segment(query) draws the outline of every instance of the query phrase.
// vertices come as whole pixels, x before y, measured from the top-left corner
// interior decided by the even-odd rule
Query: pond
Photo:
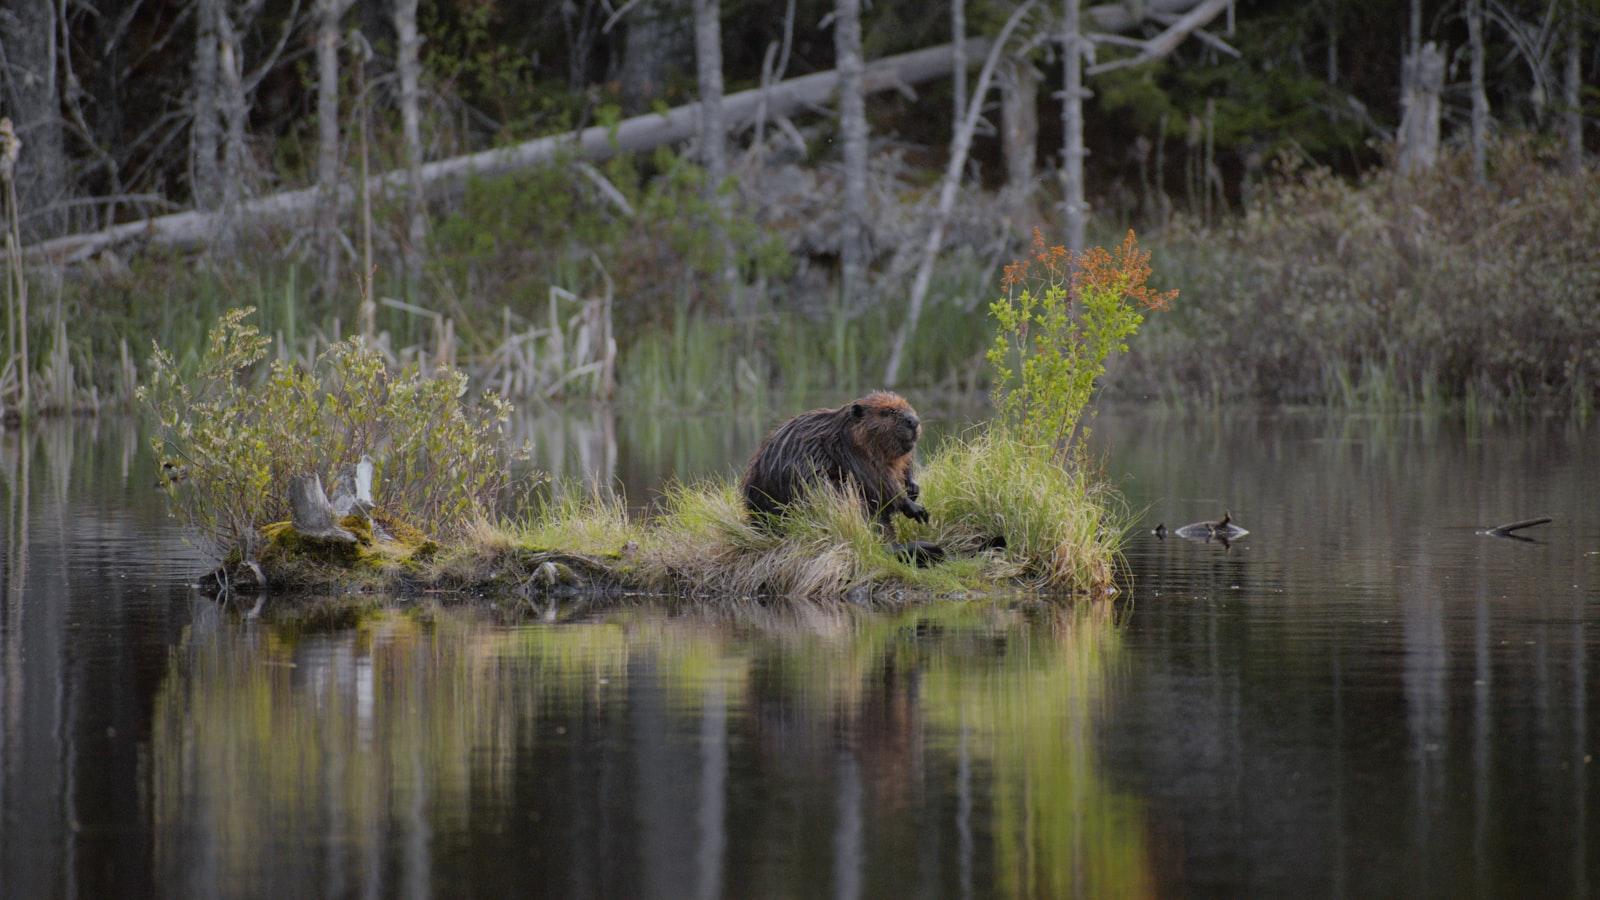
[[[1094,450],[1143,523],[1127,543],[1128,588],[1116,603],[1065,605],[1036,598],[928,605],[889,614],[850,607],[640,604],[582,612],[560,622],[422,600],[339,623],[240,614],[183,587],[204,564],[165,517],[147,448],[133,425],[113,418],[53,423],[0,436],[5,513],[0,642],[0,894],[19,897],[120,894],[271,896],[375,894],[767,895],[1536,894],[1583,895],[1600,887],[1600,676],[1588,655],[1600,649],[1600,447],[1589,430],[1537,420],[1475,427],[1432,419],[1241,411],[1196,416],[1112,408],[1096,423]],[[731,472],[759,441],[764,421],[586,411],[520,420],[537,464],[563,475],[619,481],[640,505],[665,478]],[[1252,534],[1228,547],[1153,537],[1148,528],[1217,517],[1226,508]],[[1534,515],[1556,518],[1521,542],[1481,535],[1479,528]]]

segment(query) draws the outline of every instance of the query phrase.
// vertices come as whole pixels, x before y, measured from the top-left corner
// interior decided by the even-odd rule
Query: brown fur
[[[917,503],[918,488],[912,477],[915,445],[921,433],[920,420],[905,399],[891,392],[877,391],[841,407],[819,409],[797,415],[774,430],[756,451],[747,468],[740,486],[748,509],[758,513],[775,513],[799,498],[806,488],[820,480],[859,492],[866,514],[885,526],[895,512],[926,522],[928,513]]]

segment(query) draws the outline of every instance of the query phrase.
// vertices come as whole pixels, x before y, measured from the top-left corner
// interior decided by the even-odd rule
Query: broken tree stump
[[[304,538],[353,544],[357,542],[356,535],[338,524],[339,517],[324,490],[318,475],[292,477],[289,489],[289,501],[291,509],[291,524],[295,532]]]
[[[358,463],[344,466],[335,478],[331,506],[337,520],[353,514],[368,517],[374,505],[372,491],[374,464],[370,457],[363,455]]]

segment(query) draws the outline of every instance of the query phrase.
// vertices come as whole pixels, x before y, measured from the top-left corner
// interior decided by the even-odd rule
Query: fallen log
[[[692,138],[696,132],[699,102],[627,119],[614,126],[597,126],[422,165],[419,178],[426,188],[461,182],[472,176],[493,176],[523,170],[569,154],[578,159],[592,162]],[[180,249],[203,245],[223,227],[226,213],[195,210],[125,223],[97,232],[60,237],[27,247],[25,253],[30,259],[60,263],[79,262],[113,246],[132,241]],[[790,115],[805,108],[826,106],[838,86],[839,73],[829,70],[726,96],[723,101],[724,122],[729,129],[755,120],[764,102],[767,117]],[[863,71],[863,91],[875,92],[897,89],[949,75],[955,66],[953,46],[948,44],[876,60]],[[320,189],[313,187],[274,194],[243,203],[233,213],[239,223],[259,225],[285,221],[313,212],[323,200]],[[375,191],[407,189],[412,173],[404,167],[371,177],[366,186]],[[336,200],[342,208],[352,204],[357,194],[353,185],[342,184]],[[987,52],[986,39],[968,39],[968,50],[974,57]]]

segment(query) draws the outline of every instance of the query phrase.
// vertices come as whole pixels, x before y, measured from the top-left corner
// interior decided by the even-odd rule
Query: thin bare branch
[[[1091,76],[1123,68],[1141,65],[1163,58],[1168,55],[1194,32],[1215,18],[1227,8],[1231,0],[1206,0],[1179,19],[1164,31],[1147,42],[1144,49],[1136,56],[1110,61],[1089,67],[1085,73]]]

